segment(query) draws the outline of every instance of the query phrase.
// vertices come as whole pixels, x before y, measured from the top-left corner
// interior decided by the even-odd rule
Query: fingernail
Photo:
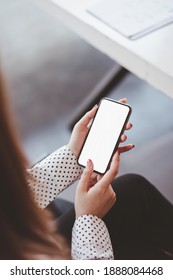
[[[89,159],[87,161],[87,168],[90,169],[92,168],[92,161],[93,160]]]
[[[123,100],[127,102],[127,98],[125,97],[121,99],[123,99]]]

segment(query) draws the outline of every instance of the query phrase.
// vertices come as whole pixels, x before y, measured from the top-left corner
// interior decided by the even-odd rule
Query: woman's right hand
[[[99,180],[93,185],[92,181],[93,169],[94,169],[92,161],[88,160],[86,168],[84,170],[76,190],[75,204],[76,218],[82,215],[89,214],[94,215],[102,219],[106,214],[112,207],[116,200],[116,195],[111,185],[112,182],[118,173],[119,165],[120,158],[119,151],[117,151],[114,156],[111,163],[110,168],[102,177],[98,176]]]

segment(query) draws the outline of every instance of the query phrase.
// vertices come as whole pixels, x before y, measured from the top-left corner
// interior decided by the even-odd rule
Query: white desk
[[[169,96],[173,98],[173,24],[164,27],[139,39],[132,41],[124,37],[88,13],[86,12],[86,8],[92,5],[96,1],[92,0],[36,0],[50,12],[74,31],[89,43],[108,56],[113,59],[122,66],[139,77],[165,93]]]

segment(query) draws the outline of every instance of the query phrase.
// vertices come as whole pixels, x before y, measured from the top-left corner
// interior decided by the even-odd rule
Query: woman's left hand
[[[84,141],[87,135],[90,125],[91,121],[95,115],[97,111],[98,107],[98,105],[95,105],[92,109],[85,114],[76,124],[73,129],[68,146],[73,153],[78,157],[80,151],[82,147]],[[119,152],[123,152],[131,150],[131,149],[135,146],[130,144],[120,148]],[[121,142],[127,141],[126,140],[127,138],[125,134],[124,133],[121,137]],[[127,123],[126,128],[126,130],[128,130],[132,128],[132,124],[131,123]],[[125,97],[118,102],[126,103],[127,101],[127,99]]]

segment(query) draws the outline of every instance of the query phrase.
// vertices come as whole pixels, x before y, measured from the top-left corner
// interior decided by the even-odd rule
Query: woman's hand
[[[89,129],[89,125],[91,121],[95,115],[98,108],[98,107],[96,104],[92,109],[85,114],[75,125],[72,132],[69,143],[68,145],[72,152],[78,157],[80,151],[82,147],[84,141],[87,135]]]
[[[90,125],[91,121],[95,115],[97,111],[98,107],[98,105],[96,105],[91,109],[93,110],[88,111],[76,124],[73,129],[68,146],[73,153],[78,157],[80,151],[82,147],[84,141],[87,135]],[[124,147],[123,148],[121,151],[122,152],[128,151],[134,147],[133,145],[128,145]],[[121,142],[127,141],[126,140],[127,138],[125,134],[124,133],[121,137]],[[126,130],[129,130],[132,126],[132,124],[131,123],[127,123],[126,128]],[[128,101],[126,100],[128,99],[124,98],[120,100],[120,102],[125,103]]]
[[[117,151],[114,156],[111,163],[110,168],[103,176],[97,176],[98,182],[95,175],[95,184],[93,184],[93,169],[94,169],[92,161],[88,160],[86,168],[84,170],[76,190],[75,204],[76,218],[82,215],[86,214],[90,214],[98,216],[99,218],[103,218],[107,212],[111,209],[116,200],[116,195],[114,191],[111,186],[111,184],[118,172],[120,158],[119,151]]]

